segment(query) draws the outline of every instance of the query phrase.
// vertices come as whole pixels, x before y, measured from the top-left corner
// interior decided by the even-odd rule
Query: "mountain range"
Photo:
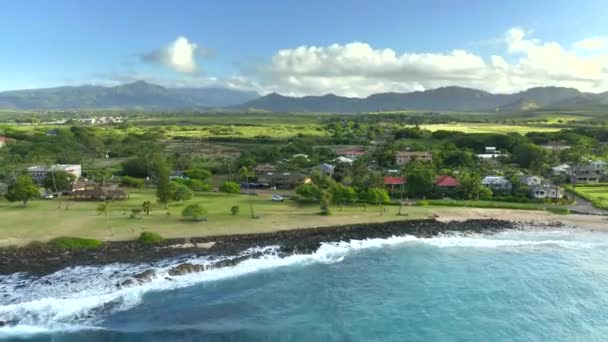
[[[520,112],[541,109],[608,109],[608,92],[598,94],[581,92],[577,89],[560,87],[539,87],[512,94],[495,94],[475,89],[452,86],[429,90],[404,93],[384,93],[374,94],[364,98],[353,98],[337,96],[332,94],[320,96],[288,97],[273,93],[267,95],[243,104],[240,108],[252,108],[276,112],[346,112],[351,113],[402,110],[456,111]]]
[[[86,109],[121,108],[170,109],[188,109],[233,106],[259,97],[259,93],[218,87],[200,88],[168,88],[142,81],[111,87],[84,85],[86,86],[70,86],[28,90],[20,90],[0,92],[0,109],[55,110]]]
[[[576,109],[583,110],[608,109],[608,92],[600,93],[585,93],[573,88],[555,87],[538,87],[512,94],[494,94],[476,89],[452,86],[429,90],[404,93],[377,93],[364,98],[344,97],[331,94],[320,96],[291,97],[273,93],[261,97],[255,92],[216,87],[212,88],[170,88],[141,81],[112,87],[96,86],[74,86],[0,92],[0,109],[47,110],[104,109],[110,108],[125,109],[139,108],[155,110],[178,109],[207,109],[211,108],[234,111],[262,110],[273,112],[318,112],[351,113],[402,110],[445,111],[461,112],[474,111],[485,111],[506,113],[528,111],[543,109]]]

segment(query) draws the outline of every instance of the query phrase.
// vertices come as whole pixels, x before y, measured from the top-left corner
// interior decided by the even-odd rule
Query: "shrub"
[[[94,239],[81,238],[75,237],[59,237],[50,241],[50,245],[63,250],[92,250],[99,249],[102,245],[102,241]]]
[[[186,207],[182,210],[182,215],[185,219],[193,221],[199,221],[204,219],[207,214],[207,212],[201,205],[197,204],[191,204]]]
[[[191,190],[186,185],[180,184],[178,185],[177,185],[173,194],[174,200],[184,202],[182,201],[190,200],[193,196],[193,194]]]
[[[189,179],[184,181],[184,184],[189,188],[194,191],[211,191],[213,188],[212,184],[203,181],[198,179]]]
[[[142,179],[137,178],[129,176],[123,176],[121,180],[120,184],[125,187],[142,188],[144,185],[144,180]]]
[[[222,183],[219,189],[222,192],[232,194],[236,194],[240,193],[240,185],[234,182],[228,181],[223,183]]]
[[[230,210],[232,215],[238,215],[239,211],[240,211],[240,207],[237,205],[233,205],[235,206],[232,206]]]
[[[429,204],[429,202],[425,200],[420,200],[422,201],[417,201],[416,204],[416,206],[428,206]]]
[[[570,214],[570,210],[568,208],[554,207],[549,207],[545,209],[551,213],[563,215],[568,215]]]
[[[142,232],[138,238],[137,241],[142,244],[144,245],[151,246],[159,245],[164,241],[163,237],[156,233],[150,232]]]

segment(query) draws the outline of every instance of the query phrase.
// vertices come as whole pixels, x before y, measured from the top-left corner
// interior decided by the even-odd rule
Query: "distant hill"
[[[259,97],[258,93],[224,88],[167,88],[141,81],[112,87],[92,86],[59,87],[42,89],[9,91],[0,92],[0,109],[18,109],[41,110],[59,109],[124,108],[169,109],[234,106]]]
[[[386,93],[374,94],[364,98],[356,98],[342,97],[331,94],[322,96],[288,97],[273,93],[242,104],[239,109],[252,108],[275,112],[343,112],[350,113],[401,110],[460,111],[518,112],[546,108],[576,107],[575,103],[586,106],[608,106],[608,98],[605,93],[601,94],[583,93],[573,88],[555,87],[539,87],[513,94],[495,94],[475,89],[451,86],[429,90],[404,93]]]

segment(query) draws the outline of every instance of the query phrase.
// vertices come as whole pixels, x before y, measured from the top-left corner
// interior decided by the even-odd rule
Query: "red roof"
[[[387,185],[400,185],[405,184],[405,178],[403,177],[385,176],[384,179],[384,184]]]
[[[458,181],[455,178],[445,175],[441,176],[438,176],[436,180],[435,185],[442,187],[456,187],[460,185]]]

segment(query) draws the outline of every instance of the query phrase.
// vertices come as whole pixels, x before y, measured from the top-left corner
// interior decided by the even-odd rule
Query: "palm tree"
[[[151,202],[148,200],[147,200],[142,203],[142,209],[144,213],[148,216],[150,214],[151,208]]]
[[[247,193],[249,201],[251,215],[251,219],[255,219],[255,215],[254,213],[252,200],[250,194],[250,184],[249,179],[251,175],[251,173],[247,167],[243,166],[240,170],[241,176],[245,178],[247,185]]]

